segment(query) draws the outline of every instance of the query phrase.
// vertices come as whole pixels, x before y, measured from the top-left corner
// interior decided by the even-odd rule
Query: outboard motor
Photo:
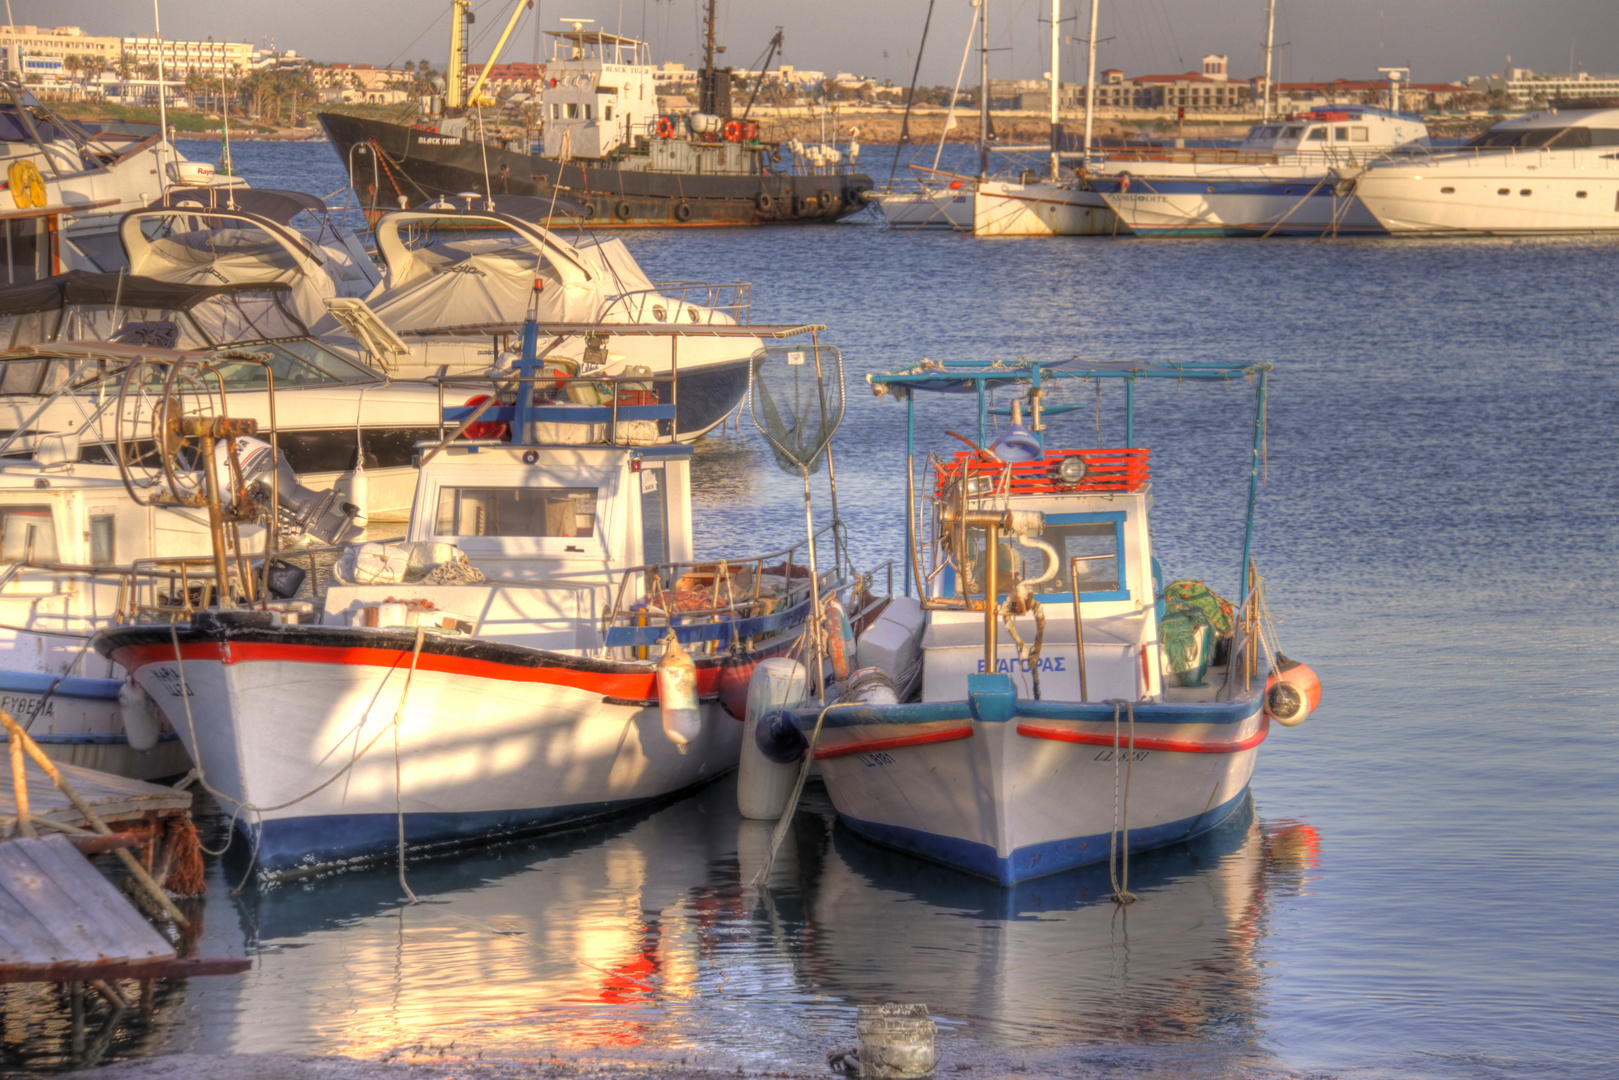
[[[300,484],[284,453],[276,461],[269,443],[255,437],[239,436],[234,441],[245,492],[267,503],[272,491],[272,470],[276,475],[280,522],[325,544],[341,544],[355,538],[361,530],[354,522],[360,508],[342,500],[336,490],[319,492]],[[220,440],[215,449],[215,465],[220,477],[222,491],[230,488],[229,443]]]

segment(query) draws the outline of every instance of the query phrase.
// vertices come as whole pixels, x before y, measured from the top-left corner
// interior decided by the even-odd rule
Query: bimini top
[[[917,390],[950,393],[966,393],[1019,384],[1039,386],[1046,380],[1114,378],[1131,380],[1143,378],[1195,381],[1230,381],[1273,370],[1271,362],[1221,363],[1158,363],[1122,361],[1087,363],[1076,357],[1065,360],[1044,362],[1023,360],[985,364],[978,361],[935,361],[925,359],[915,366],[888,373],[868,374],[866,378],[878,397],[890,393],[902,398]]]
[[[240,188],[174,188],[170,189],[159,199],[147,205],[149,210],[186,209],[209,209],[246,212],[285,225],[290,224],[301,212],[324,217],[330,210],[320,198],[303,192],[274,189]]]

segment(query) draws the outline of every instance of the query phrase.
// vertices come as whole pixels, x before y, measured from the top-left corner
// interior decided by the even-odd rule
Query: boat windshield
[[[1619,129],[1576,127],[1563,128],[1543,127],[1499,130],[1495,129],[1488,130],[1467,143],[1468,147],[1497,149],[1520,148],[1545,148],[1554,149],[1619,146]]]
[[[230,346],[233,351],[268,355],[276,388],[341,384],[380,381],[377,374],[309,338],[297,338],[242,343]],[[218,365],[227,389],[262,389],[266,383],[264,368],[256,363],[226,361]]]

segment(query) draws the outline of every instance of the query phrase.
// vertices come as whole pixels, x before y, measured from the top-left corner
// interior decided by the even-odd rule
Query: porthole
[[[1519,193],[1521,197],[1522,196],[1530,196],[1532,193],[1532,189],[1521,189]]]
[[[1216,190],[1212,185],[1207,187],[1206,188],[1206,193],[1212,194]]]
[[[1498,195],[1505,196],[1510,195],[1510,189],[1506,188],[1498,189]]]
[[[1442,187],[1441,192],[1443,194],[1453,194],[1455,191],[1455,187]]]
[[[1582,190],[1576,192],[1576,198],[1584,199],[1588,197],[1588,193]]]

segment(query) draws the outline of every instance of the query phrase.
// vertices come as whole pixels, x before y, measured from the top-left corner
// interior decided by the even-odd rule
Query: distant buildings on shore
[[[423,90],[427,62],[398,69],[346,63],[317,64],[290,51],[276,52],[233,41],[159,39],[154,36],[106,37],[85,34],[79,27],[0,26],[0,73],[18,78],[42,92],[94,99],[155,100],[159,64],[171,94],[190,81],[232,81],[257,71],[291,69],[306,72],[325,103],[398,105],[416,98]],[[1209,118],[1253,112],[1266,89],[1264,77],[1239,80],[1228,75],[1228,56],[1213,53],[1203,57],[1200,72],[1128,75],[1116,67],[1099,72],[1095,98],[1099,110],[1126,112],[1184,111]],[[1619,75],[1551,74],[1513,68],[1458,83],[1400,83],[1399,107],[1414,111],[1529,108],[1562,100],[1619,97]],[[793,106],[822,101],[904,104],[904,88],[854,73],[804,70],[785,64],[765,72],[731,69],[733,85],[749,94],[758,89],[760,104]],[[1283,111],[1335,104],[1390,105],[1388,81],[1336,79],[1322,82],[1277,82],[1271,92],[1272,103]],[[545,64],[512,63],[494,65],[486,84],[498,97],[517,104],[543,89]],[[989,95],[992,108],[1044,112],[1049,109],[1049,86],[1042,80],[990,80]],[[680,63],[665,63],[655,73],[658,94],[670,109],[685,108],[696,88],[698,72]],[[1087,88],[1081,84],[1059,84],[1059,109],[1069,114],[1084,109]],[[918,101],[945,104],[949,88],[933,88]],[[976,87],[963,90],[960,103],[976,102]],[[473,78],[482,73],[482,64],[468,65]]]

